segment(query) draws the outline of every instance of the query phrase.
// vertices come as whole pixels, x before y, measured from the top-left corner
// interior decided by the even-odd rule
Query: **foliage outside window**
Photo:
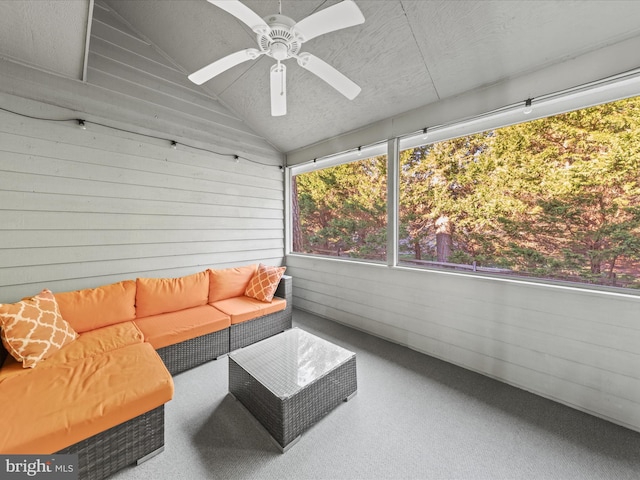
[[[385,261],[386,257],[387,213],[386,197],[387,181],[387,155],[381,155],[306,173],[301,173],[292,177],[292,223],[293,251],[295,252]]]
[[[640,288],[640,96],[555,116],[400,151],[399,254],[400,263],[421,266],[435,266],[495,272],[503,274],[635,288]]]

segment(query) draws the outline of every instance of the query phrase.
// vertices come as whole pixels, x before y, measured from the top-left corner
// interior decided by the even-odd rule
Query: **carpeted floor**
[[[266,433],[242,406],[228,395],[228,359],[223,358],[175,376],[176,395],[166,406],[165,452],[139,466],[125,469],[111,478],[116,479],[273,479],[554,479],[631,479],[640,479],[640,434],[499,382],[301,311],[294,310],[294,325],[357,352],[358,393],[351,401],[342,404],[304,434],[288,452],[281,454]]]

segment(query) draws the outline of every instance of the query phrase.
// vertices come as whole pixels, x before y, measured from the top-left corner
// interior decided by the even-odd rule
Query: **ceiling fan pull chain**
[[[282,0],[279,0],[279,13],[281,16],[282,12]]]

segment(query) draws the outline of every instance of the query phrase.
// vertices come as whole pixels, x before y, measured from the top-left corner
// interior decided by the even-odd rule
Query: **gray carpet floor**
[[[358,394],[351,400],[342,404],[304,434],[290,450],[281,454],[268,435],[242,406],[228,394],[228,358],[223,358],[175,376],[175,398],[166,405],[165,452],[141,465],[125,469],[111,478],[120,480],[139,479],[418,479],[640,479],[640,434],[483,376],[310,314],[294,310],[294,324],[357,353]]]

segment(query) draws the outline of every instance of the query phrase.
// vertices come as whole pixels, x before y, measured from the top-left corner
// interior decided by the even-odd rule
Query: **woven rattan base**
[[[164,446],[164,404],[155,409],[75,444],[57,453],[66,454],[78,454],[79,468],[79,480],[101,480],[107,478],[115,472],[160,449]]]
[[[217,358],[229,352],[229,328],[190,339],[182,342],[158,349],[157,352],[162,359],[170,373],[174,375]]]
[[[265,428],[284,452],[294,443],[301,434],[342,402],[352,397],[357,389],[356,360],[354,356],[325,375],[305,387],[299,392],[287,398],[279,398],[229,357],[229,390]]]
[[[230,339],[229,352],[252,344],[286,330],[292,328],[292,307],[293,303],[292,294],[292,277],[284,275],[282,278],[275,293],[275,296],[285,299],[287,303],[285,310],[266,315],[249,321],[231,325],[230,330]]]
[[[287,308],[282,311],[267,315],[245,322],[231,325],[230,330],[230,341],[229,350],[232,351],[252,344],[269,337],[282,332],[292,327],[292,312],[289,302]]]

